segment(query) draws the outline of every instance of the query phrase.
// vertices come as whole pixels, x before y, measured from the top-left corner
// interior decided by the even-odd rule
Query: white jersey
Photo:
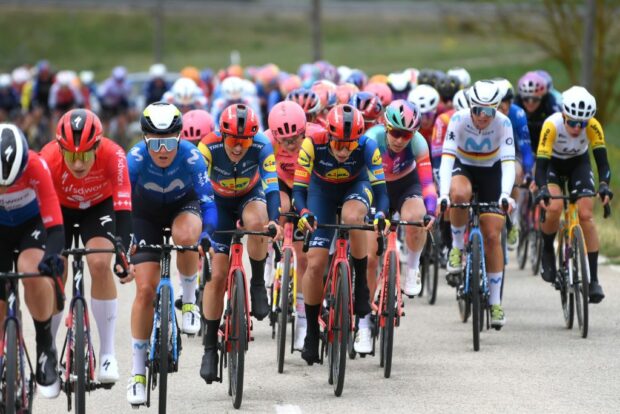
[[[443,145],[440,172],[440,195],[448,195],[454,162],[457,157],[461,164],[476,167],[491,167],[498,161],[502,161],[502,193],[509,193],[514,181],[515,146],[512,125],[509,118],[498,111],[488,127],[482,130],[475,127],[469,109],[464,109],[455,113],[450,120]],[[508,186],[510,179],[509,169],[512,169],[512,180]],[[510,167],[504,169],[506,162],[510,162]]]

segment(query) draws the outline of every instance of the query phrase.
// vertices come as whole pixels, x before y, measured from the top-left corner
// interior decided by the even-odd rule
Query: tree
[[[567,0],[543,0],[542,5],[516,9],[498,7],[497,12],[502,26],[507,33],[532,44],[546,52],[548,56],[560,62],[566,70],[571,83],[580,84],[587,8],[584,1]],[[620,77],[620,25],[616,24],[620,16],[620,6],[618,0],[592,0],[595,2],[594,27],[592,62],[592,71],[593,75],[591,91],[597,100],[597,118],[603,122],[611,121],[620,108],[620,89],[617,84]]]

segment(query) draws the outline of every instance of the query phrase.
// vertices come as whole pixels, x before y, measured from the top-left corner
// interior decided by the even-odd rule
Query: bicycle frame
[[[387,299],[388,292],[387,287],[388,279],[386,277],[389,271],[389,264],[390,253],[394,252],[396,256],[396,286],[395,286],[397,294],[397,316],[404,316],[402,294],[400,287],[400,268],[399,264],[400,260],[399,255],[399,250],[397,246],[397,231],[393,231],[388,235],[387,242],[387,247],[384,253],[385,259],[380,274],[380,278],[377,284],[378,289],[380,289],[379,298],[379,303],[375,304],[373,300],[371,303],[371,307],[378,315],[378,327],[381,328],[385,327],[385,317],[382,312],[385,306]]]
[[[292,300],[291,305],[294,313],[296,308],[297,284],[297,261],[296,252],[293,244],[294,238],[294,227],[293,223],[287,220],[284,226],[284,238],[282,248],[282,259],[285,255],[285,251],[290,249],[293,267],[292,268],[293,283]],[[272,303],[272,311],[276,311],[279,293],[281,289],[281,281],[283,269],[283,262],[281,259],[276,266],[276,273],[274,279],[274,285]]]

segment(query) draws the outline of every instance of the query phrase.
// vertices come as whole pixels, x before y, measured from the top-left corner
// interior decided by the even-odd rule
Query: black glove
[[[551,196],[547,186],[542,186],[544,187],[541,187],[537,195],[536,194],[535,202],[538,204],[541,200],[544,201],[545,205],[548,205],[550,200],[550,196]]]
[[[606,197],[604,196],[608,196],[610,201],[613,199],[613,193],[609,188],[608,184],[604,182],[600,182],[602,183],[599,183],[599,195],[602,201]]]
[[[205,255],[207,255],[212,245],[210,238],[208,236],[206,237],[201,238],[199,243]]]
[[[44,256],[38,265],[38,269],[41,274],[49,276],[62,276],[64,272],[64,262],[61,255],[57,254],[45,254]]]

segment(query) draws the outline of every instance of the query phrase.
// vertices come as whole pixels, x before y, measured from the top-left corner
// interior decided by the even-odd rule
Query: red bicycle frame
[[[378,314],[378,326],[381,328],[385,327],[385,315],[383,311],[385,309],[387,301],[388,290],[387,286],[391,252],[395,252],[396,262],[396,284],[395,288],[397,293],[397,316],[404,316],[402,297],[402,293],[400,287],[400,277],[399,250],[396,245],[397,239],[397,231],[392,231],[388,236],[387,247],[384,253],[384,260],[379,282],[377,284],[377,288],[381,289],[379,297],[379,303],[375,305],[374,300],[371,303],[372,309]],[[397,326],[397,320],[395,317],[395,326]]]

